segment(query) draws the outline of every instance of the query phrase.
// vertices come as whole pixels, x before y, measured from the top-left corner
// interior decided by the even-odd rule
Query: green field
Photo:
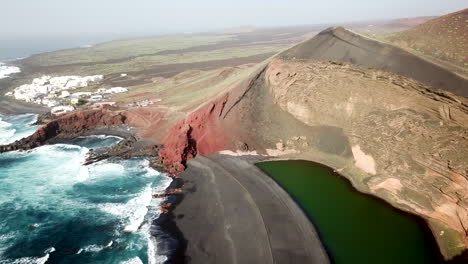
[[[180,53],[176,54],[158,55],[141,56],[123,61],[124,62],[106,63],[99,63],[88,65],[70,65],[62,72],[69,74],[79,74],[83,75],[104,74],[137,72],[140,71],[150,70],[155,66],[160,66],[170,64],[178,64],[206,62],[238,58],[243,58],[255,55],[280,52],[279,51],[285,47],[282,46],[256,46],[258,47],[215,49],[211,51],[193,52]]]
[[[357,192],[348,181],[336,174],[330,169],[319,164],[306,161],[276,161],[256,164],[275,180],[298,202],[317,228],[322,241],[334,263],[360,263],[418,264],[441,263],[441,256],[438,252],[436,243],[428,227],[421,219],[398,210],[382,201],[370,196]]]
[[[100,44],[87,48],[80,48],[70,49],[41,54],[33,56],[27,59],[28,64],[42,66],[67,65],[81,63],[97,63],[112,60],[127,59],[135,57],[152,55],[158,52],[166,50],[177,50],[189,48],[196,46],[215,44],[224,41],[233,39],[233,36],[227,35],[220,35],[194,36],[189,35],[185,36],[172,36],[126,40],[113,41]]]
[[[187,69],[216,68],[220,65],[240,64],[260,61],[268,56],[287,48],[289,44],[273,41],[258,42],[253,39],[241,39],[236,35],[218,35],[212,34],[202,35],[179,35],[137,39],[112,41],[96,45],[92,47],[69,49],[34,55],[19,62],[19,66],[30,75],[35,74],[70,75],[92,75],[101,74],[106,75],[124,73],[134,73],[143,74],[147,76],[163,74],[167,71],[178,73]],[[164,65],[196,64],[193,68],[184,66],[179,71],[176,65],[167,70]],[[251,56],[263,55],[262,59],[247,59]],[[238,60],[243,58],[246,63]],[[221,61],[212,67],[216,61]]]

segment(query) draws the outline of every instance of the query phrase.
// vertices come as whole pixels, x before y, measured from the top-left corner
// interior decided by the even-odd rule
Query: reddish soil
[[[172,173],[177,173],[185,169],[186,162],[194,157],[198,154],[207,155],[219,151],[232,148],[232,137],[229,132],[222,124],[222,115],[230,94],[226,94],[212,102],[205,105],[191,114],[185,119],[176,124],[169,132],[163,141],[164,149],[160,150],[160,155],[163,159],[164,164],[169,168]]]
[[[19,149],[27,150],[44,144],[49,140],[58,136],[65,135],[71,135],[78,134],[92,128],[101,127],[111,127],[125,124],[127,120],[126,116],[120,113],[105,109],[99,109],[97,110],[90,110],[72,113],[64,115],[46,124],[40,128],[31,136],[18,141],[8,146],[0,146],[0,152]]]
[[[138,128],[137,135],[143,138],[147,139],[151,139],[155,141],[160,142],[164,136],[167,132],[167,122],[164,118],[165,115],[164,110],[156,107],[147,107],[145,108],[135,108],[125,111],[125,115],[127,118],[126,123],[131,126]]]

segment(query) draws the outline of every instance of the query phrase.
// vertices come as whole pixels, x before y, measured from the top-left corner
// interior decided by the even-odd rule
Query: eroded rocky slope
[[[288,158],[308,159],[321,162],[336,169],[352,181],[359,190],[375,194],[398,207],[422,216],[429,222],[445,256],[449,258],[468,246],[468,151],[468,100],[445,90],[453,90],[449,80],[445,86],[429,86],[439,82],[437,78],[449,73],[443,69],[441,74],[429,74],[422,79],[415,75],[411,78],[400,75],[398,69],[385,65],[366,65],[370,58],[358,61],[362,66],[339,62],[330,62],[329,59],[345,61],[349,59],[306,56],[300,58],[300,54],[308,54],[303,46],[298,46],[301,51],[292,49],[269,62],[267,66],[258,70],[250,78],[194,112],[172,129],[164,141],[166,147],[161,153],[167,164],[174,166],[175,170],[182,169],[185,161],[199,153],[208,154],[225,149],[251,151]],[[341,42],[340,34],[360,38],[342,29],[326,31],[310,42],[317,44],[327,36],[326,42]],[[348,54],[345,58],[360,58],[361,51],[354,52],[355,45],[347,41]],[[466,92],[465,80],[460,79],[461,86],[456,89],[462,93]],[[422,65],[427,69],[438,70],[436,65]],[[359,39],[355,43],[371,41]],[[422,59],[419,64],[430,64]]]
[[[338,170],[360,190],[380,197],[400,208],[422,216],[429,222],[444,255],[449,258],[468,248],[468,136],[468,99],[452,93],[468,94],[467,81],[443,69],[395,48],[367,39],[343,29],[327,29],[316,37],[285,52],[255,69],[249,77],[232,83],[224,90],[168,129],[164,114],[157,109],[145,108],[106,113],[102,118],[82,117],[91,120],[98,120],[95,125],[102,126],[124,123],[140,128],[140,136],[160,139],[164,147],[159,153],[165,164],[174,174],[183,170],[187,161],[198,154],[208,155],[223,150],[250,151],[281,158],[307,159],[323,163]],[[81,130],[81,125],[68,125],[58,130],[69,133]],[[24,142],[41,139],[42,129]],[[53,121],[47,125],[55,134],[57,122]],[[68,120],[75,120],[75,115],[68,115]]]
[[[468,80],[442,67],[427,61],[404,50],[359,35],[343,28],[330,28],[321,32],[317,36],[298,45],[284,52],[279,56],[288,59],[304,59],[327,60],[354,64],[376,69],[379,69],[391,72],[414,79],[423,83],[434,89],[441,89],[449,91],[462,96],[468,96]],[[462,54],[465,50],[459,50]]]

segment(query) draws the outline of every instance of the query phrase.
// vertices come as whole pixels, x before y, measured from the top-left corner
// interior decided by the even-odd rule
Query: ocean
[[[159,241],[149,234],[154,231],[150,223],[160,215],[159,205],[163,200],[152,198],[152,194],[162,192],[169,186],[171,179],[165,175],[151,168],[148,161],[144,159],[131,159],[119,161],[103,161],[86,166],[83,163],[89,150],[105,147],[115,144],[123,139],[113,136],[96,135],[76,138],[68,144],[45,145],[26,152],[12,152],[0,154],[0,264],[31,263],[116,263],[120,264],[161,263],[165,261],[166,257],[157,253],[157,245]],[[38,127],[31,125],[38,116],[31,114],[13,116],[0,116],[0,144],[5,144],[32,134]]]
[[[6,62],[23,58],[36,54],[64,49],[84,47],[113,39],[113,36],[99,36],[77,37],[58,37],[26,38],[18,38],[10,39],[0,37],[0,61]]]

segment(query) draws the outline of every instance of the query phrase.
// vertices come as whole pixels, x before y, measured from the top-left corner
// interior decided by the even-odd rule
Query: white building
[[[51,113],[55,115],[63,114],[64,113],[73,111],[75,108],[72,106],[56,106],[51,109]]]
[[[104,78],[104,76],[102,75],[96,75],[92,76],[89,76],[83,77],[84,80],[88,82],[99,82],[103,80]]]
[[[90,101],[97,102],[97,101],[101,101],[103,98],[103,96],[101,95],[93,95],[90,97]]]
[[[70,103],[74,105],[78,104],[79,100],[79,98],[72,98],[70,101]]]
[[[107,89],[105,93],[110,94],[123,93],[128,91],[128,89],[127,88],[119,87],[111,87],[113,88]]]
[[[54,100],[48,99],[42,99],[41,103],[48,106],[49,107],[53,107],[58,105],[58,102]]]
[[[106,93],[107,89],[105,88],[98,88],[96,92],[100,94],[102,94]]]
[[[65,98],[70,96],[70,92],[66,91],[62,91],[60,96],[58,97],[63,98]]]
[[[74,79],[68,81],[65,86],[66,89],[71,89],[83,87],[87,87],[88,86],[88,82],[84,80]]]
[[[95,82],[103,80],[103,75],[85,76],[84,77],[78,76],[61,76],[53,77],[46,75],[35,79],[29,84],[25,84],[15,88],[12,94],[17,100],[21,100],[29,102],[34,102],[40,104],[42,103],[41,99],[48,98],[56,98],[57,94],[61,93],[60,98],[65,98],[71,95],[67,90],[78,88],[85,87],[91,82]],[[92,92],[88,92],[79,94],[78,96],[91,96]],[[44,104],[50,105],[50,100],[46,100]]]
[[[92,95],[92,92],[79,92],[71,94],[71,97],[74,98],[88,97]]]

